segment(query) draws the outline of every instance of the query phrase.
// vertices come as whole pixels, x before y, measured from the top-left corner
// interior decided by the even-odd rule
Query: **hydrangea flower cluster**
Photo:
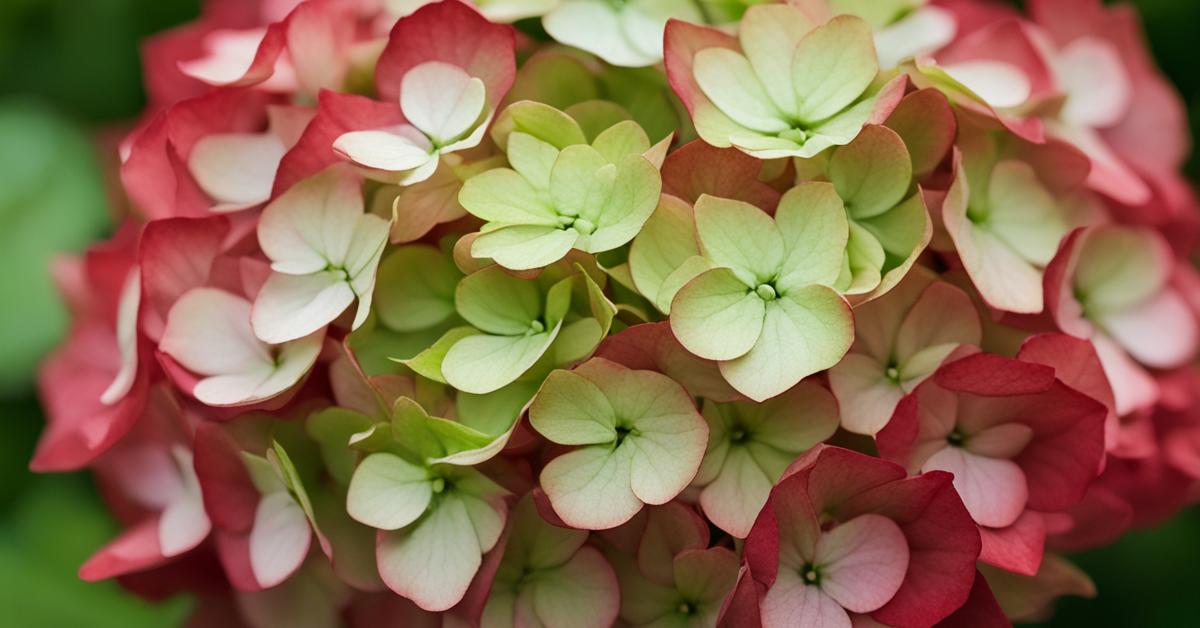
[[[91,470],[126,530],[80,568],[85,580],[113,578],[146,597],[192,592],[196,625],[324,628],[366,626],[1000,626],[1044,616],[1058,595],[1093,595],[1090,579],[1063,556],[1166,518],[1194,497],[1200,476],[1200,277],[1188,261],[1200,234],[1200,212],[1179,167],[1189,149],[1182,106],[1147,54],[1134,13],[1093,0],[1031,0],[1028,15],[982,0],[439,0],[211,0],[202,19],[145,44],[150,111],[121,146],[120,178],[134,212],[113,238],[54,268],[75,326],[40,374],[48,424],[31,466],[40,471]]]

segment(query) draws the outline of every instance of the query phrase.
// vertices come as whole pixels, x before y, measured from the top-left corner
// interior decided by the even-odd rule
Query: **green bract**
[[[582,126],[566,114],[544,105],[526,102],[513,105],[507,113],[516,126],[505,138],[507,154],[512,168],[498,168],[478,174],[465,182],[458,201],[473,215],[487,221],[470,251],[476,258],[491,258],[504,267],[519,270],[541,268],[561,259],[573,248],[592,253],[614,249],[632,240],[657,204],[662,184],[656,166],[643,155],[653,148],[644,131],[635,122],[623,121],[608,128],[587,145]]]
[[[540,481],[557,515],[574,528],[603,529],[615,527],[633,517],[646,504],[663,504],[674,498],[694,478],[702,457],[709,430],[685,390],[670,378],[655,372],[631,370],[602,358],[594,358],[571,371],[555,370],[545,381],[529,409],[531,426],[552,442],[580,447],[551,461],[542,471]]]
[[[838,406],[832,395],[818,384],[804,382],[786,393],[760,404],[744,402],[721,404],[705,401],[702,413],[709,426],[710,439],[703,463],[694,484],[702,487],[700,502],[706,516],[725,531],[739,538],[747,536],[771,489],[787,467],[807,449],[831,436],[838,427]]]
[[[809,160],[797,160],[798,179],[818,179],[831,181],[845,205],[850,228],[844,267],[834,287],[856,301],[866,300],[887,292],[906,274],[932,237],[932,227],[920,190],[914,187],[912,163],[903,139],[888,127],[868,125],[851,143]]]
[[[751,399],[761,401],[784,392],[805,377],[836,364],[853,341],[853,323],[848,304],[833,287],[846,271],[846,249],[851,236],[846,211],[833,185],[819,181],[798,185],[783,196],[774,218],[747,203],[702,195],[694,210],[702,254],[712,268],[699,273],[682,287],[671,302],[671,329],[684,347],[698,356],[718,361],[723,376],[734,388]]]
[[[771,158],[787,156],[811,157],[831,146],[849,143],[872,116],[880,86],[877,82],[878,66],[871,28],[863,19],[842,15],[818,25],[799,9],[783,5],[760,5],[746,11],[739,29],[740,51],[722,47],[705,48],[694,55],[692,71],[696,84],[710,102],[697,104],[692,115],[698,132],[707,142],[719,146],[735,146],[760,158]]]

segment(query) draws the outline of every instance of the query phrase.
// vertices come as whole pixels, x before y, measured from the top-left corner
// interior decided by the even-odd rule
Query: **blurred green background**
[[[0,625],[16,628],[55,628],[69,626],[137,628],[175,626],[187,612],[187,599],[152,606],[126,594],[115,583],[89,584],[77,580],[75,570],[88,555],[116,532],[85,474],[33,476],[26,470],[42,421],[33,387],[33,374],[40,357],[58,341],[67,321],[45,268],[54,251],[79,250],[111,230],[112,205],[101,171],[112,164],[112,140],[98,144],[96,137],[118,138],[144,107],[137,43],[147,35],[195,17],[200,0],[0,0],[0,303],[0,519]],[[1200,607],[1194,590],[1200,577],[1200,511],[1194,508],[1155,530],[1131,533],[1113,546],[1074,558],[1094,578],[1101,594],[1097,600],[1064,599],[1049,626],[1114,626],[1165,627],[1200,625]],[[1196,0],[1138,0],[1155,55],[1189,103],[1194,138],[1200,115],[1200,73],[1196,69],[1196,43],[1200,35],[1200,3]],[[1200,174],[1200,162],[1194,155],[1187,168],[1194,179]]]

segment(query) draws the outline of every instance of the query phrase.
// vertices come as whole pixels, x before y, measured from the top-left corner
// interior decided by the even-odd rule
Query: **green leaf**
[[[373,528],[385,530],[397,530],[417,520],[428,508],[433,496],[433,481],[428,470],[410,463],[398,456],[388,453],[376,453],[368,456],[360,463],[354,473],[348,489],[346,508],[352,518]]]
[[[721,373],[733,387],[752,400],[761,401],[783,393],[805,377],[835,365],[850,347],[854,336],[853,320],[848,305],[836,292],[825,286],[812,285],[790,291],[767,304],[760,338],[750,351],[734,360],[719,362]]]
[[[774,220],[765,212],[745,202],[702,195],[695,204],[695,220],[703,254],[717,266],[731,268],[741,281],[753,289],[759,284],[774,280],[779,271],[785,252],[784,242]]]
[[[4,225],[0,259],[5,270],[0,281],[0,294],[5,295],[5,306],[0,314],[0,344],[5,348],[0,357],[0,391],[12,392],[30,385],[36,364],[66,329],[67,317],[51,277],[50,261],[54,254],[83,249],[110,224],[105,192],[92,146],[78,129],[48,112],[48,108],[14,103],[0,104],[0,135],[6,139],[0,144],[0,219]]]
[[[841,112],[858,98],[874,80],[879,71],[871,26],[861,19],[845,15],[836,17],[814,29],[801,40],[794,53],[792,65],[793,75],[792,80],[797,99],[796,115],[803,121],[812,124],[825,120]]]
[[[426,245],[410,245],[401,247],[388,256],[380,265],[374,303],[381,322],[393,330],[402,332],[419,331],[433,327],[453,316],[455,309],[454,297],[457,283],[463,276],[449,257],[434,247]]]
[[[775,220],[782,237],[785,254],[776,286],[782,293],[812,284],[832,285],[838,275],[849,236],[849,226],[842,202],[831,183],[808,182],[799,184],[784,195],[777,210]]]
[[[512,276],[497,266],[490,266],[469,275],[460,282],[457,289],[455,302],[459,314],[474,326],[491,334],[519,335],[534,330],[530,325],[542,315],[542,299],[535,283]]]
[[[698,356],[715,360],[726,360],[736,358],[751,350],[762,332],[765,307],[764,301],[727,268],[716,268],[702,273],[685,285],[676,295],[671,307],[670,327],[683,346]]]
[[[904,199],[912,183],[912,164],[902,137],[886,127],[878,126],[866,126],[850,144],[838,148],[834,151],[829,164],[829,177],[845,205],[850,217],[856,220],[874,217],[894,207]]]

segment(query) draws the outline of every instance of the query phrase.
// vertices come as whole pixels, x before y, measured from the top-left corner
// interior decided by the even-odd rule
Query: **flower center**
[[[815,565],[809,563],[803,567],[800,573],[802,578],[806,584],[810,585],[819,586],[821,579],[821,574],[819,568]]]
[[[952,446],[961,447],[965,442],[965,436],[955,428],[946,438],[946,442]]]
[[[800,145],[803,145],[806,141],[808,137],[808,133],[804,130],[799,128],[792,128],[779,133],[778,137],[782,139],[788,140]]]
[[[564,230],[574,230],[581,234],[586,235],[593,233],[596,229],[596,225],[587,219],[575,216],[564,215],[560,215],[557,220]]]
[[[777,298],[778,294],[772,285],[768,283],[764,283],[757,286],[755,289],[756,294],[764,301],[771,301]]]

